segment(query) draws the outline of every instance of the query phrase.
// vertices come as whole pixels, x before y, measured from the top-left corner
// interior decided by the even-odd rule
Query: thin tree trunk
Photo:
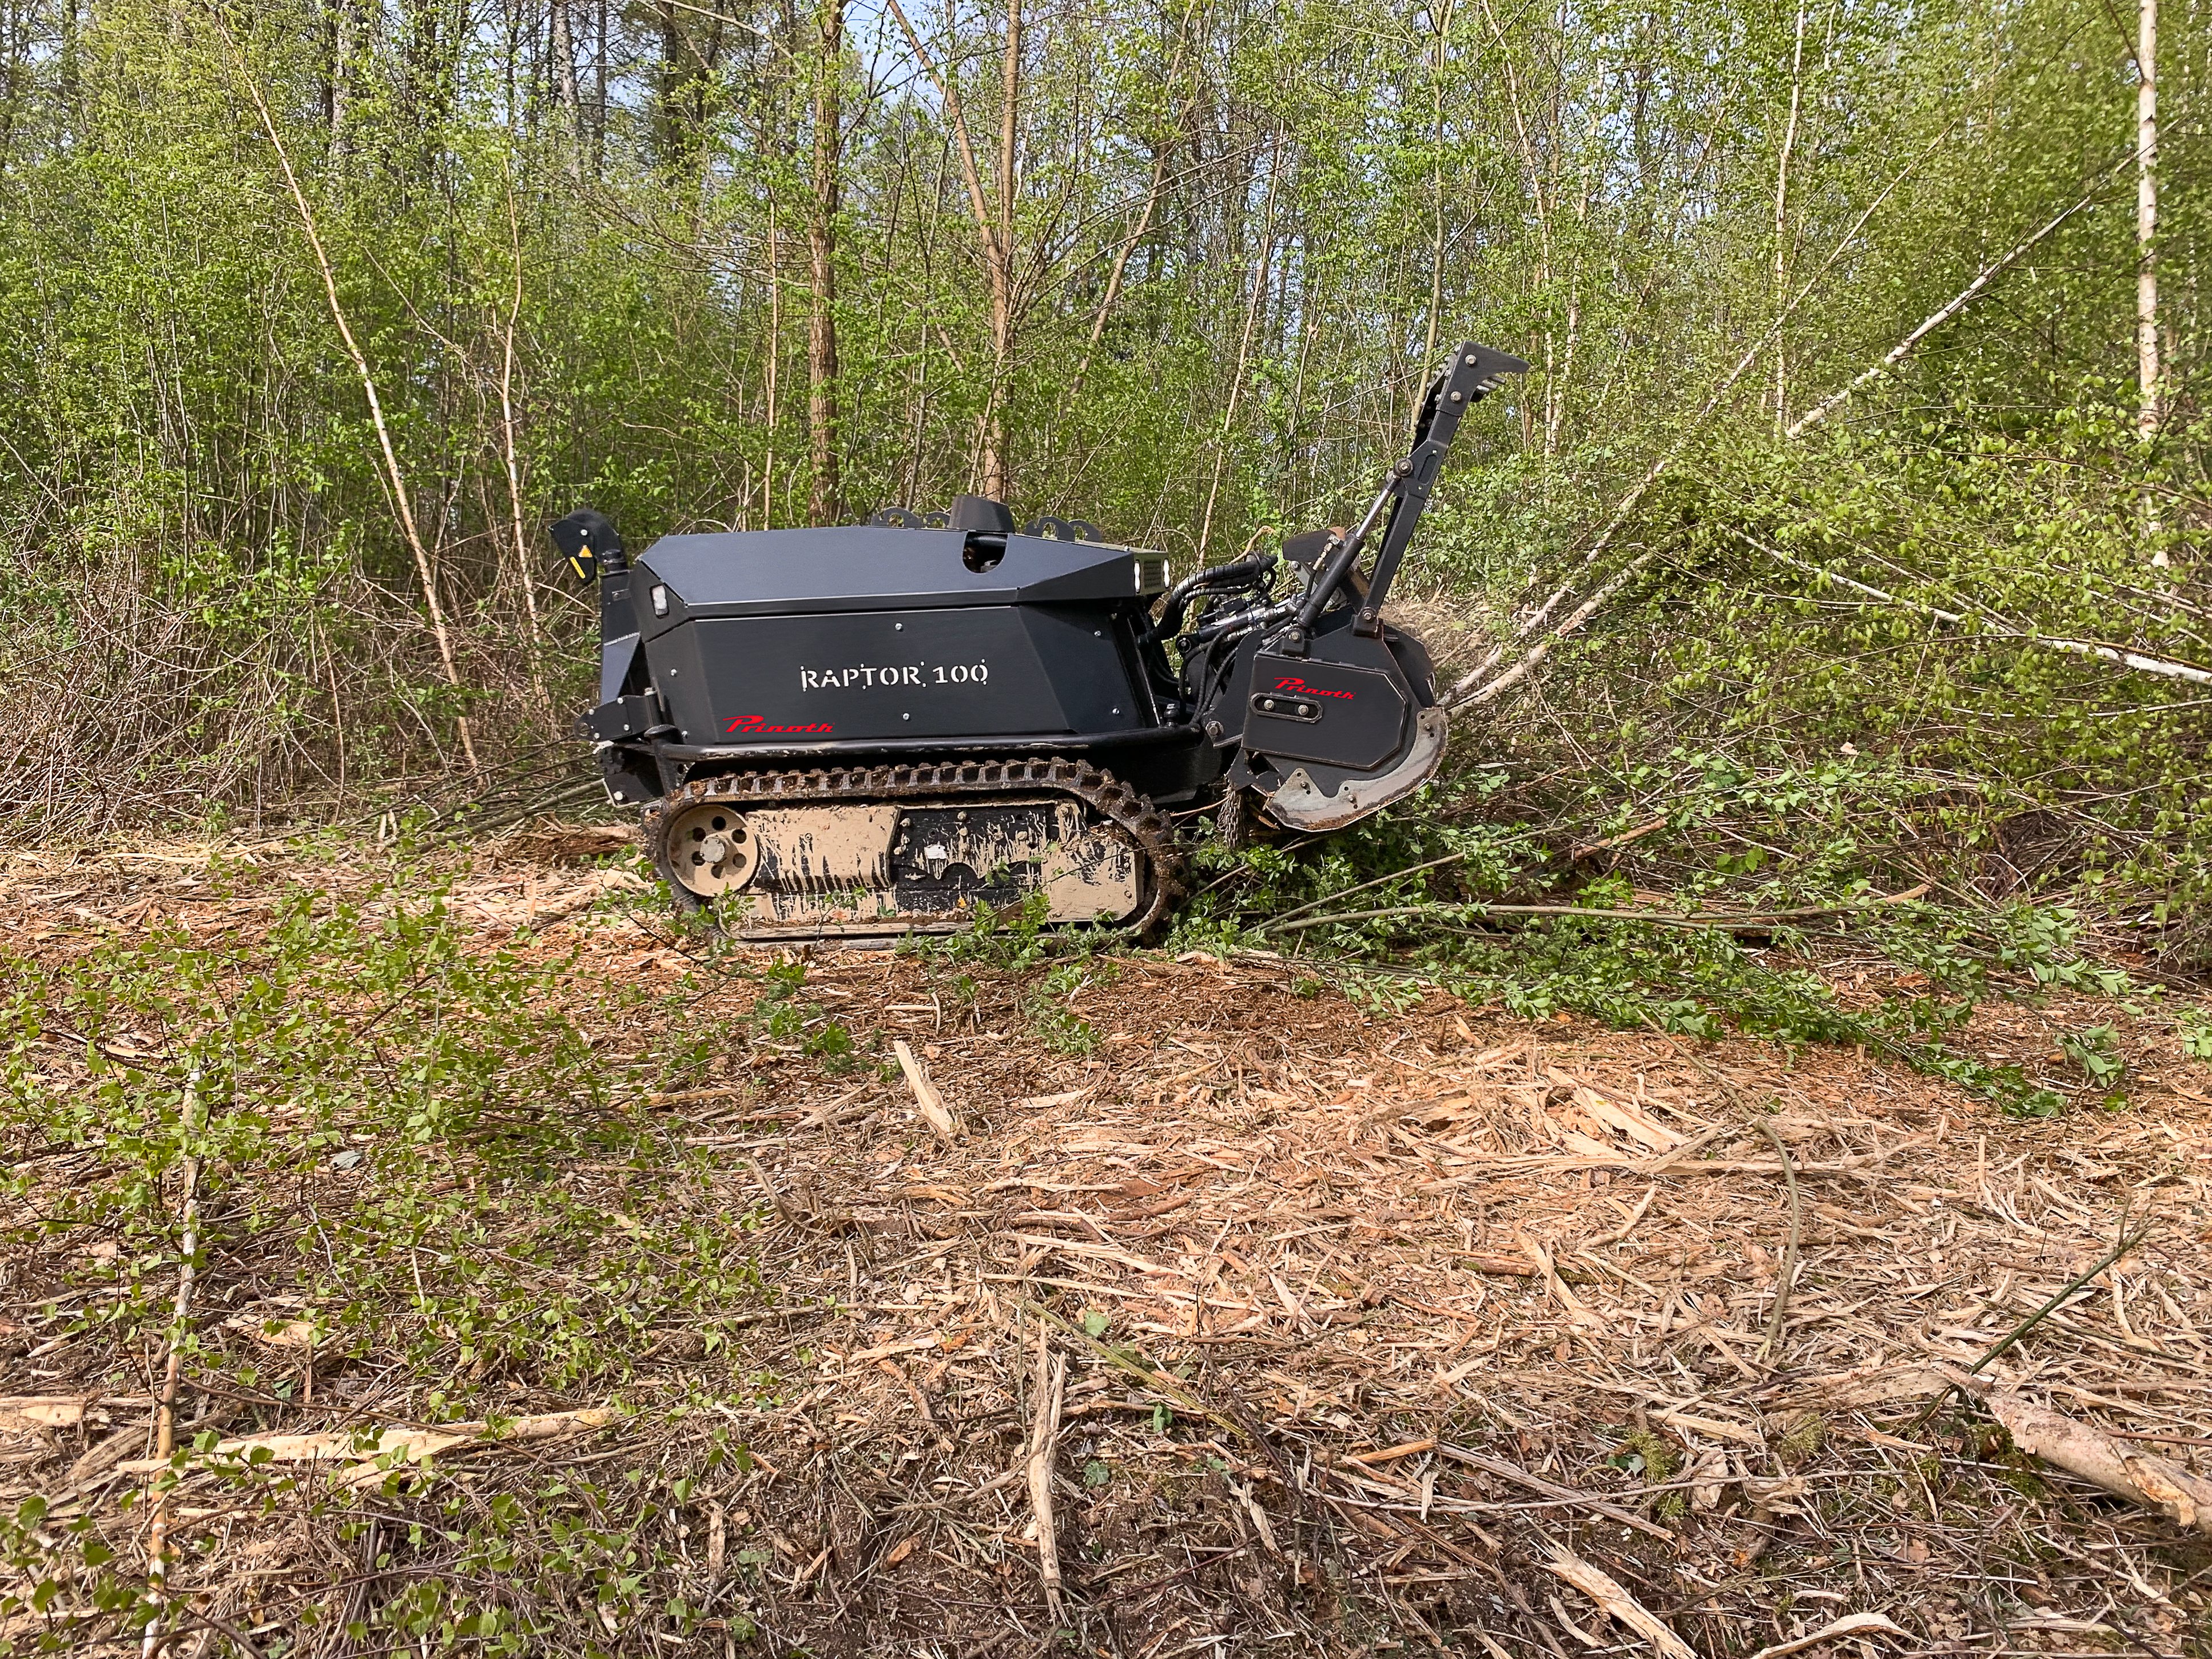
[[[594,57],[594,115],[591,149],[591,165],[595,178],[602,168],[608,111],[609,0],[599,0],[596,19],[596,48]]]
[[[838,349],[835,311],[835,239],[841,191],[840,82],[844,21],[842,0],[819,0],[819,48],[813,104],[813,202],[810,223],[809,411],[811,468],[810,519],[815,526],[835,524],[841,517],[837,415]]]
[[[1552,205],[1523,110],[1517,76],[1504,33],[1488,0],[1480,0],[1485,18],[1497,43],[1508,94],[1508,105],[1528,179],[1530,201],[1536,216],[1538,236],[1537,289],[1542,295],[1546,318],[1543,372],[1543,454],[1547,463],[1543,475],[1547,492],[1552,480],[1549,464],[1557,449],[1564,407],[1565,372],[1555,372],[1554,334],[1549,320],[1554,272],[1553,255]],[[1571,299],[1570,339],[1577,319]]]
[[[968,124],[954,84],[940,71],[897,0],[885,0],[913,52],[939,91],[951,121],[970,210],[977,227],[991,293],[994,356],[991,381],[979,433],[981,486],[984,493],[1003,501],[1006,489],[1001,403],[1006,365],[1011,357],[1014,307],[1012,243],[1012,169],[1018,70],[1019,0],[1010,0],[1008,66],[1002,115],[1002,168],[1000,212],[994,216],[987,203]]]
[[[2162,371],[2158,316],[2159,299],[2155,257],[2158,227],[2157,0],[2139,0],[2137,127],[2137,276],[2136,321],[2139,387],[2138,432],[2146,443],[2158,434],[2162,420]],[[2161,527],[2152,498],[2147,495],[2144,518],[2145,538],[2154,544],[2150,562],[2155,568],[2168,566],[2169,557],[2157,541]]]
[[[550,0],[551,46],[556,98],[577,144],[582,144],[584,135],[575,69],[574,43],[569,18],[569,0]],[[568,165],[573,176],[580,168],[580,160],[572,153]]]
[[[349,325],[337,291],[333,268],[283,139],[252,71],[218,17],[218,24],[238,61],[240,76],[276,156],[322,281],[328,308],[363,389],[380,447],[386,483],[418,574],[435,643],[447,684],[458,693],[464,690],[431,557],[416,523],[406,481],[386,420],[373,371]],[[459,715],[455,721],[464,755],[472,774],[480,771],[467,716]]]
[[[517,425],[513,392],[516,338],[524,297],[524,266],[518,212],[510,177],[507,195],[514,278],[512,302],[501,331],[502,356],[500,389],[501,412],[501,451],[508,489],[511,528],[518,578],[524,603],[529,656],[528,677],[544,726],[549,735],[558,735],[551,699],[544,678],[544,643],[525,526],[518,453]]]
[[[2137,336],[2140,402],[2139,430],[2146,439],[2155,434],[2160,418],[2160,356],[2158,330],[2158,289],[2154,251],[2158,212],[2157,186],[2158,131],[2156,91],[2157,0],[2139,0],[2137,126]]]
[[[1073,408],[1113,308],[1118,300],[1128,261],[1148,232],[1163,190],[1169,160],[1174,151],[1188,106],[1177,113],[1176,131],[1157,148],[1145,203],[1136,227],[1118,248],[1084,351],[1060,407],[1062,416]],[[1164,82],[1171,93],[1179,82],[1188,35],[1179,33],[1175,54]]]
[[[769,263],[768,277],[769,322],[765,382],[767,450],[763,475],[763,529],[775,528],[773,496],[778,428],[778,372],[781,350],[781,313],[780,233],[772,206],[769,235]]]
[[[349,146],[352,64],[357,49],[358,15],[356,0],[335,0],[331,8],[331,61],[326,106],[329,154],[334,161],[344,157]]]
[[[1198,542],[1197,559],[1200,568],[1205,568],[1212,525],[1241,392],[1246,378],[1246,363],[1260,302],[1266,291],[1274,246],[1276,185],[1280,177],[1279,154],[1281,136],[1279,131],[1270,158],[1269,181],[1263,209],[1264,222],[1263,238],[1241,331],[1236,364],[1215,453],[1214,462]]]
[[[1433,123],[1431,268],[1425,359],[1432,364],[1439,337],[1444,253],[1444,199],[1443,152],[1444,114],[1443,81],[1446,66],[1449,36],[1454,9],[1454,0],[1445,0],[1437,33],[1432,82]]]
[[[1789,173],[1797,131],[1802,96],[1802,66],[1806,16],[1804,0],[1801,0],[1796,11],[1792,63],[1790,109],[1778,162],[1774,215],[1773,303],[1778,309],[1786,302],[1788,285],[1788,252],[1787,208]],[[1786,427],[1788,363],[1785,343],[1778,337],[1774,353],[1775,431],[1778,437],[1784,435]]]
[[[992,282],[992,366],[981,467],[984,495],[1005,501],[1010,495],[1006,410],[1013,354],[1014,311],[1012,259],[1014,207],[1018,189],[1017,143],[1023,26],[1021,0],[1007,0],[1006,34],[1003,64],[996,272]]]

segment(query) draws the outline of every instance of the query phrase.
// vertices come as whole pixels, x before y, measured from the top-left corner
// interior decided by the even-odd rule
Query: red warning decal
[[[727,720],[724,728],[724,735],[745,737],[775,734],[830,734],[834,729],[833,724],[824,722],[790,725],[767,724],[763,716],[755,715],[737,715]]]
[[[1309,686],[1301,678],[1293,676],[1279,678],[1273,689],[1278,691],[1287,691],[1315,696],[1325,696],[1349,701],[1354,699],[1356,694],[1351,691]]]

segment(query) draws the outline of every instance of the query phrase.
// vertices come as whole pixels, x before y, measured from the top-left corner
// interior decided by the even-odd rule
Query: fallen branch
[[[1464,852],[1455,852],[1368,880],[1294,908],[1273,918],[1259,931],[1282,924],[1290,919],[1306,915],[1323,905],[1404,877],[1459,862],[1467,855]]]
[[[1478,706],[1498,697],[1531,673],[1559,644],[1585,623],[1629,581],[1656,560],[1664,544],[1650,546],[1613,575],[1553,630],[1550,635],[1533,647],[1521,660],[1496,678],[1466,694],[1468,706]],[[1656,467],[1652,475],[1621,507],[1624,517],[1658,472]],[[1662,457],[1661,465],[1670,464],[1680,446]],[[1454,686],[1452,695],[1444,701],[1447,707],[1460,695],[1461,686]],[[1738,368],[1737,374],[1748,366],[1755,349]],[[1732,374],[1722,390],[1733,386],[1735,376]]]
[[[1579,862],[1601,851],[1617,848],[1629,844],[1668,826],[1672,819],[1666,814],[1620,833],[1575,848],[1570,854],[1571,862]]]
[[[1799,920],[1850,915],[1879,906],[1908,902],[1923,896],[1929,890],[1925,883],[1913,888],[1854,904],[1798,908],[1764,913],[1662,912],[1548,904],[1507,904],[1474,900],[1455,904],[1433,902],[1383,907],[1300,920],[1271,919],[1253,929],[1255,935],[1352,921],[1437,914],[1573,917],[1690,927],[1759,931]]]
[[[799,1225],[799,1219],[755,1155],[748,1153],[744,1157],[744,1161],[778,1216],[787,1225]]]
[[[2010,626],[1976,633],[1972,638],[2027,644],[2114,662],[2133,671],[2205,684],[2212,684],[2212,669],[2178,659],[2152,654],[2105,642],[2039,635]],[[1964,614],[1905,598],[1771,548],[1742,532],[1730,528],[1729,534],[1773,560],[1875,599],[1919,611],[1948,626],[1961,626],[1972,620]]]
[[[2212,1534],[2212,1482],[2166,1457],[2123,1446],[2102,1432],[2010,1393],[1991,1392],[1985,1402],[2019,1449],[2091,1482],[2110,1493],[2166,1516],[2185,1528]]]
[[[1862,373],[1787,428],[1786,435],[1794,440],[1853,396],[1859,389],[1896,368],[1927,336],[1956,315],[1998,276],[2009,268],[2075,215],[2093,204],[2094,194],[2065,209],[1996,261],[1983,269],[1966,287],[1911,331],[1877,363]]]

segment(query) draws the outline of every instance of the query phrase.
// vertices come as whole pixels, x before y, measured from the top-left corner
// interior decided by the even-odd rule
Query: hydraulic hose
[[[1197,573],[1173,586],[1161,601],[1158,617],[1141,637],[1144,643],[1155,642],[1170,636],[1182,626],[1182,614],[1191,596],[1199,590],[1243,582],[1272,571],[1278,560],[1277,553],[1265,552]]]

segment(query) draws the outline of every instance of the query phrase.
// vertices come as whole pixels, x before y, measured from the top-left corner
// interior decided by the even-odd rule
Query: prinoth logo
[[[897,665],[866,665],[834,668],[799,667],[801,689],[896,688],[952,684],[987,685],[989,678],[988,662],[948,665],[921,663]]]
[[[767,723],[764,717],[757,714],[744,714],[732,717],[726,721],[723,729],[724,735],[743,738],[775,734],[830,734],[834,729],[833,725],[826,722],[786,725]]]
[[[1346,690],[1324,689],[1308,685],[1301,678],[1293,676],[1279,678],[1273,689],[1278,692],[1285,691],[1312,696],[1325,696],[1349,701],[1354,699],[1356,693]]]

